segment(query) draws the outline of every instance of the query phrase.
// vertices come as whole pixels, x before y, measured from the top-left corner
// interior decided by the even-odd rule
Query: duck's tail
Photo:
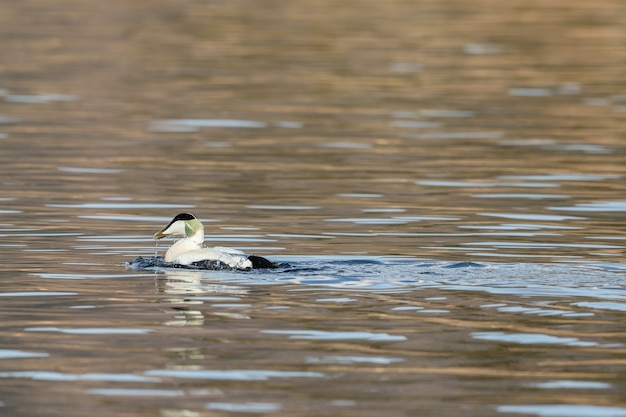
[[[278,268],[278,266],[274,263],[265,258],[259,256],[251,255],[248,258],[252,264],[252,268],[255,269],[271,269]]]

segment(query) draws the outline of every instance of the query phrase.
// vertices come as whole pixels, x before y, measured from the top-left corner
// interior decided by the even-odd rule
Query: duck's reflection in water
[[[224,311],[214,311],[210,312],[202,311],[199,307],[207,302],[216,303],[240,302],[240,296],[249,294],[250,290],[237,285],[216,284],[207,280],[205,275],[202,271],[177,270],[168,270],[163,274],[158,274],[155,278],[156,294],[175,296],[161,299],[161,302],[171,304],[171,309],[174,313],[172,319],[165,322],[166,326],[200,326],[204,324],[206,314],[239,319],[249,319],[250,317],[244,314]]]

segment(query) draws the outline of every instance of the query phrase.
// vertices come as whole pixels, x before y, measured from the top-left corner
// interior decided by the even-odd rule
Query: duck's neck
[[[201,249],[204,239],[204,233],[203,229],[199,229],[192,235],[179,240],[172,245],[167,251],[165,255],[165,262],[172,262],[179,256],[187,252],[195,250]]]
[[[200,246],[203,244],[204,238],[204,231],[202,227],[197,230],[196,230],[194,234],[185,239],[189,239],[193,242]]]

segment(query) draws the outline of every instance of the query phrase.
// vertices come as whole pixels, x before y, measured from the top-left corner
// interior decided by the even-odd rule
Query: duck
[[[167,251],[164,258],[165,262],[177,265],[188,266],[216,262],[223,264],[234,270],[267,269],[278,267],[274,263],[260,256],[250,255],[233,248],[219,246],[211,248],[203,246],[204,240],[204,226],[196,216],[190,213],[180,213],[173,218],[167,226],[155,233],[153,237],[157,240],[167,237],[180,237]]]

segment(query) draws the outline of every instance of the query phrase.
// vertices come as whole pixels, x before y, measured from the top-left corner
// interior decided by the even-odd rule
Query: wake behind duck
[[[236,249],[225,247],[217,247],[209,248],[203,246],[204,238],[204,226],[192,213],[181,213],[174,217],[166,227],[154,234],[154,239],[161,239],[167,237],[181,237],[167,251],[164,258],[156,256],[149,258],[138,257],[127,265],[133,268],[140,269],[155,267],[167,267],[193,269],[224,270],[238,270],[265,269],[278,268],[276,264],[260,256],[250,255]]]

